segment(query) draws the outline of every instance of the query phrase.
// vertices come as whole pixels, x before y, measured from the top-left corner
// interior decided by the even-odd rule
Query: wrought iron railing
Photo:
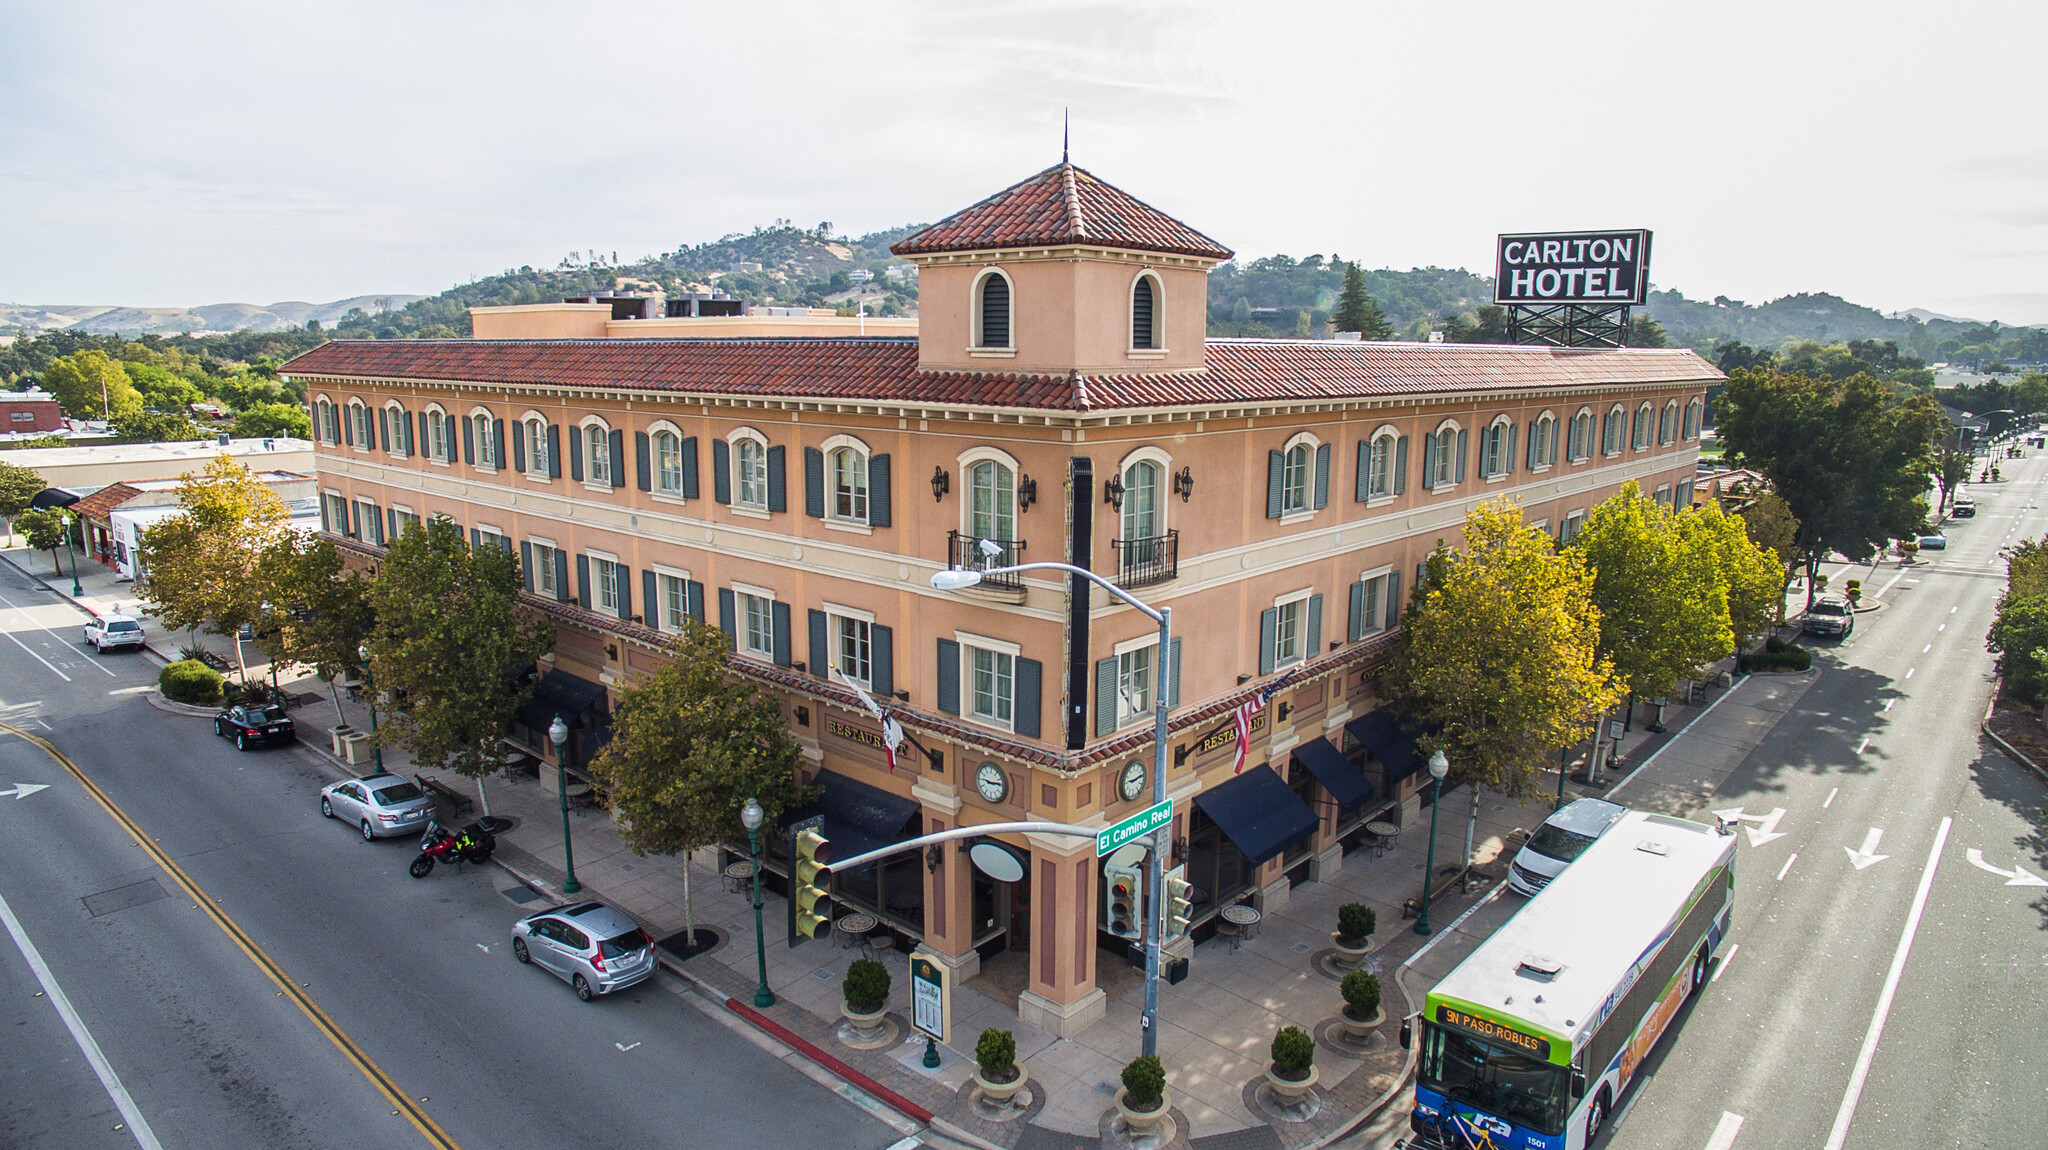
[[[1024,562],[1025,542],[1014,540],[990,540],[996,551],[992,556],[981,546],[983,539],[952,530],[949,534],[949,565],[955,568],[987,571],[991,569],[1011,566]],[[1014,573],[984,575],[981,586],[1011,590],[1023,590],[1022,576]]]
[[[1117,559],[1118,583],[1127,589],[1163,582],[1177,577],[1178,530],[1171,530],[1165,535],[1142,538],[1113,540],[1112,545]]]

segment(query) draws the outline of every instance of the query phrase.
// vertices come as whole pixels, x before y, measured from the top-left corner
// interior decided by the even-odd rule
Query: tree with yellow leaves
[[[1611,662],[1630,699],[1658,699],[1734,649],[1726,582],[1717,555],[1698,536],[1681,531],[1678,522],[1683,516],[1646,497],[1632,480],[1613,496],[1594,507],[1570,549],[1580,554],[1593,581],[1592,598],[1599,611],[1600,652]]]
[[[288,528],[289,511],[282,500],[238,461],[224,454],[209,462],[203,472],[182,475],[177,499],[184,513],[166,518],[141,532],[138,550],[138,592],[164,626],[189,632],[203,628],[224,638],[261,621],[263,603],[272,597],[259,574],[261,552]]]

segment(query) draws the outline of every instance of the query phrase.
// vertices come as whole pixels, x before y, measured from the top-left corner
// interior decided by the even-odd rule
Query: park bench
[[[416,774],[415,779],[420,788],[439,799],[448,802],[458,814],[464,810],[473,807],[473,799],[445,783]]]

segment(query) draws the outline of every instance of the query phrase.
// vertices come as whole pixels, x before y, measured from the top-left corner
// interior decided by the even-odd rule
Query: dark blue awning
[[[1253,866],[1264,863],[1315,830],[1318,817],[1269,766],[1261,765],[1194,796],[1196,804],[1210,817]]]
[[[1296,747],[1292,753],[1295,760],[1308,768],[1341,806],[1350,806],[1372,799],[1374,787],[1326,738],[1318,737]]]
[[[1424,761],[1417,749],[1417,742],[1425,732],[1411,729],[1389,710],[1381,708],[1346,722],[1345,729],[1364,746],[1373,757],[1384,766],[1390,783],[1399,781],[1423,769]]]
[[[830,857],[837,859],[851,858],[900,840],[909,821],[921,812],[921,803],[831,771],[821,771],[814,781],[825,789],[816,802],[783,815],[785,826],[819,814],[825,818],[822,832],[830,845]]]
[[[550,726],[555,715],[559,714],[568,726],[575,727],[583,715],[606,694],[604,685],[558,670],[552,670],[541,678],[531,698],[517,709],[518,721],[536,731],[544,731]]]

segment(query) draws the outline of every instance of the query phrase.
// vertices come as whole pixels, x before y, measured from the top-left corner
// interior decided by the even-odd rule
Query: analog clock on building
[[[976,771],[975,781],[978,792],[984,799],[992,803],[1003,801],[1007,794],[1008,786],[1006,774],[998,765],[992,762],[983,762]]]
[[[1146,768],[1142,761],[1132,760],[1123,770],[1119,783],[1121,798],[1125,801],[1131,801],[1138,798],[1146,780]]]

